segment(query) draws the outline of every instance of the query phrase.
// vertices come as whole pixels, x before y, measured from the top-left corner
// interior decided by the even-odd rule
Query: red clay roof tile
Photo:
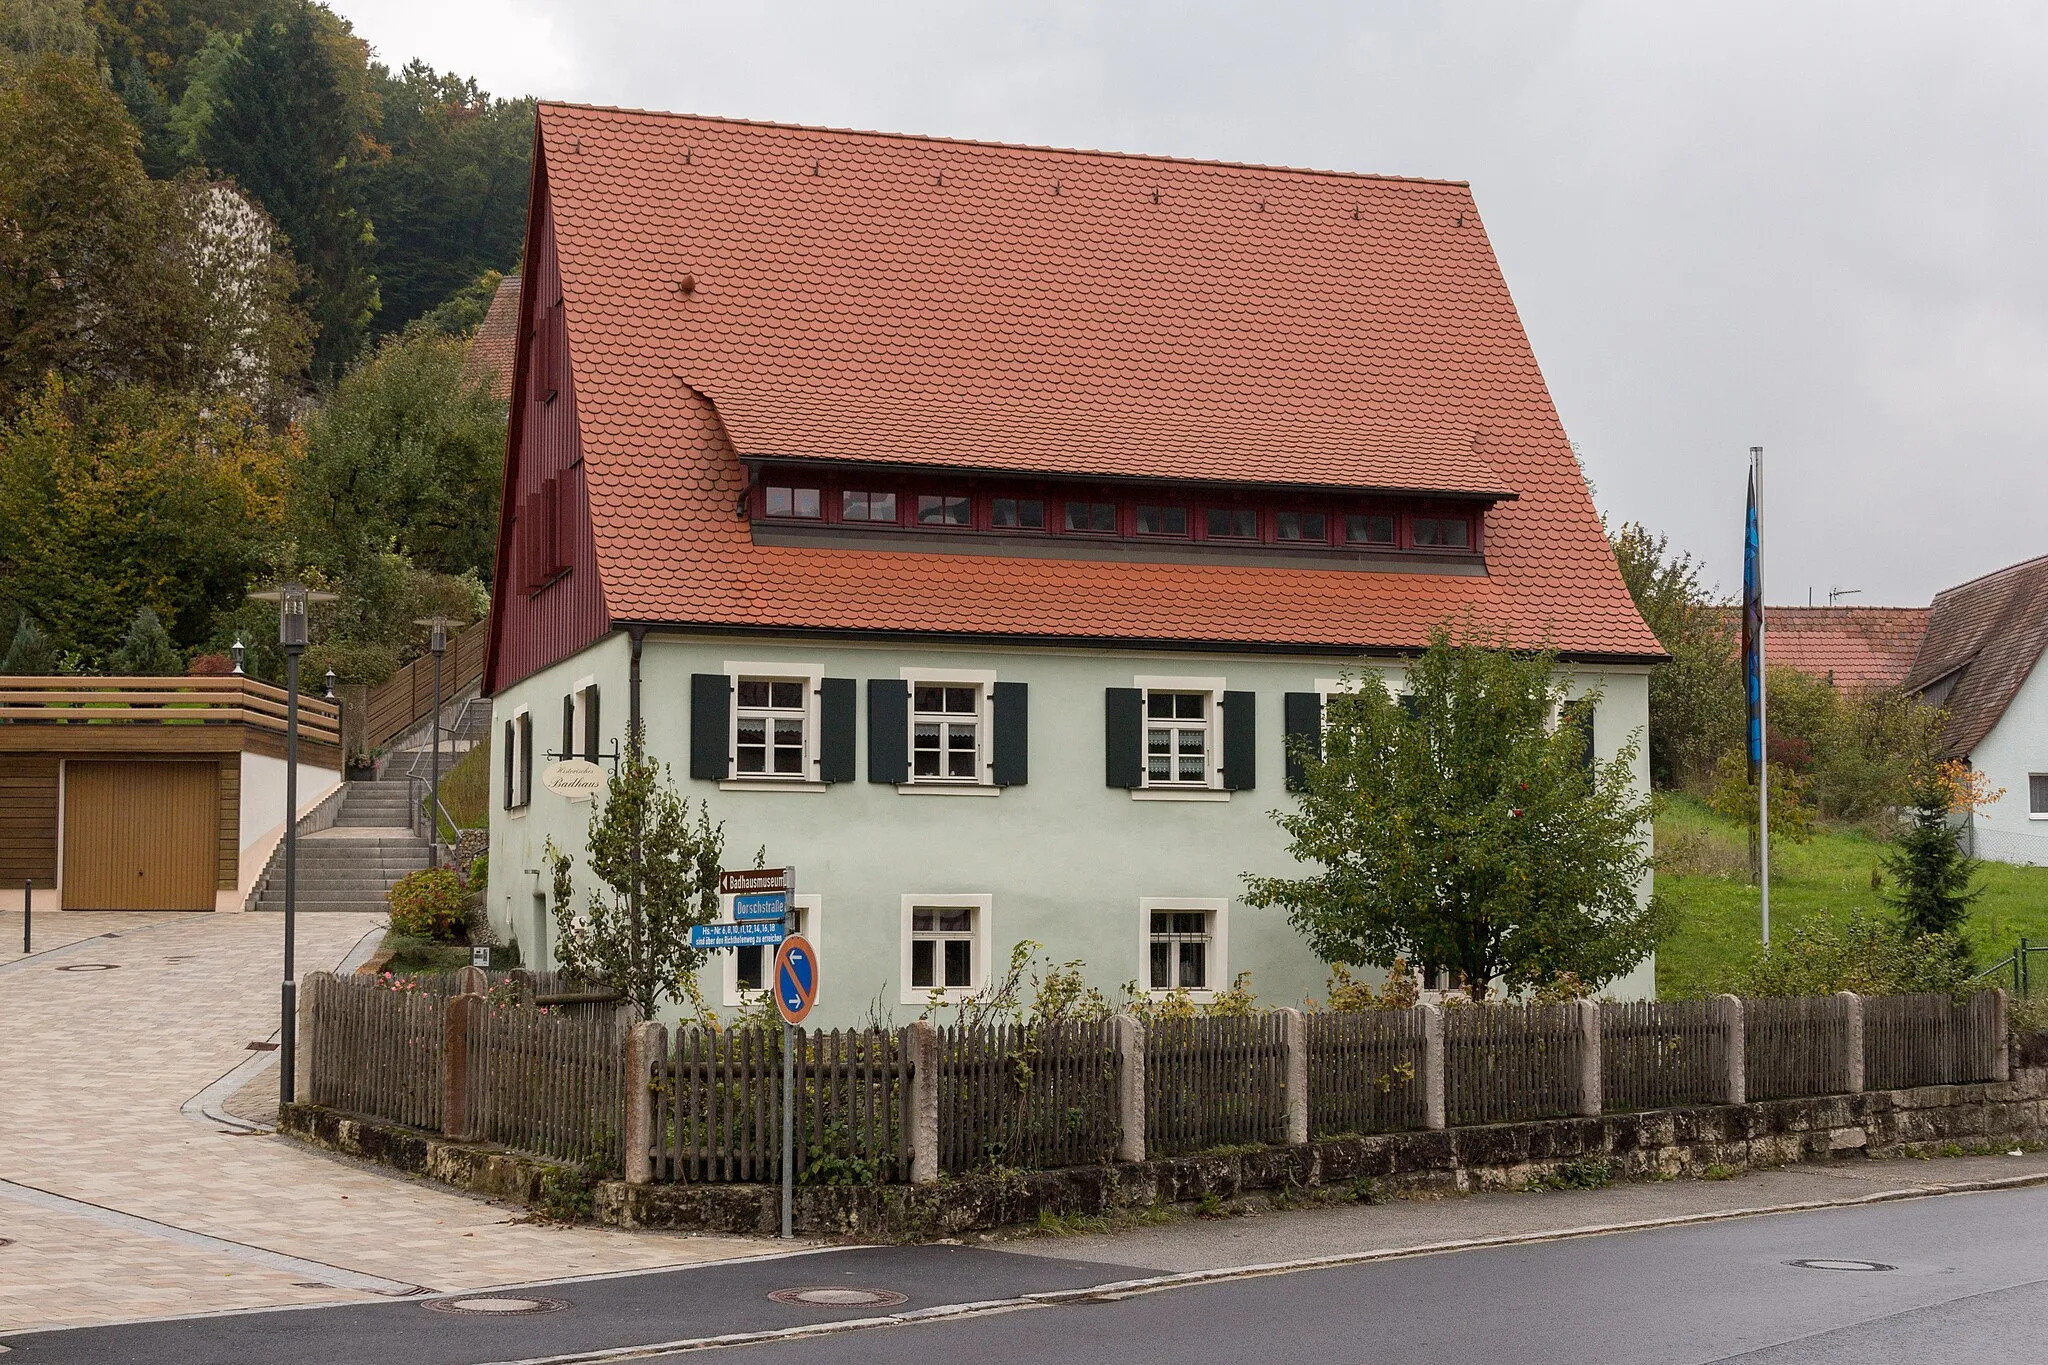
[[[539,111],[600,572],[613,618],[720,625],[1399,649],[1422,643],[1433,624],[1462,617],[1573,653],[1652,657],[1662,652],[1631,603],[1467,189],[1464,185],[949,141],[549,104]],[[743,484],[738,454],[1516,495],[1486,514],[1486,576],[1059,560],[756,545],[733,509]]]

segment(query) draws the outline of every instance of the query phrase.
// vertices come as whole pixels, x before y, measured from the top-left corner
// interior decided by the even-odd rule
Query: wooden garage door
[[[66,909],[145,909],[210,910],[214,907],[219,811],[217,762],[116,762],[67,761],[64,773],[63,880],[62,903]]]

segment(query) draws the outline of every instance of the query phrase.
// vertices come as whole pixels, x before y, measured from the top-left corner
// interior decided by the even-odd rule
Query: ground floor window
[[[923,1003],[935,992],[952,999],[981,990],[985,983],[992,902],[989,896],[905,897],[904,954],[905,1003]]]
[[[2029,774],[2030,814],[2035,817],[2048,818],[2048,774]]]
[[[770,987],[776,948],[767,946],[741,947],[716,955],[725,960],[723,972],[725,1004],[731,1008],[748,1004],[755,994]],[[793,930],[810,941],[814,949],[820,946],[821,896],[798,893],[793,909]],[[731,921],[731,897],[723,899],[720,917],[722,921]]]
[[[1181,991],[1204,995],[1228,984],[1226,954],[1227,899],[1154,898],[1141,900],[1141,978],[1147,990],[1154,993]]]

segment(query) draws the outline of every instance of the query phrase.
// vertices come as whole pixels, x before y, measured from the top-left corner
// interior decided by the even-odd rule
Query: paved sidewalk
[[[1600,1190],[1487,1193],[1400,1199],[1388,1203],[1275,1211],[1263,1208],[1247,1216],[1215,1219],[1176,1218],[1171,1223],[1116,1232],[1057,1236],[1031,1235],[1002,1243],[1003,1249],[1020,1253],[1178,1272],[1420,1246],[1470,1239],[1539,1235],[1579,1228],[1671,1218],[1712,1216],[1771,1206],[1848,1200],[1930,1186],[2021,1177],[2048,1179],[2048,1152],[2028,1155],[1886,1160],[1844,1160],[1822,1165],[1799,1165],[1717,1181],[1691,1179],[1623,1184]]]
[[[661,1235],[525,1224],[520,1211],[342,1161],[268,1135],[241,1135],[181,1116],[179,1106],[251,1056],[250,1043],[275,1037],[282,919],[275,915],[37,915],[37,956],[21,960],[19,911],[11,917],[14,953],[0,972],[0,1239],[0,1331],[223,1309],[372,1298],[364,1283],[455,1289],[757,1254],[775,1245],[748,1239]],[[309,914],[298,919],[301,970],[333,966],[382,921],[377,915]]]

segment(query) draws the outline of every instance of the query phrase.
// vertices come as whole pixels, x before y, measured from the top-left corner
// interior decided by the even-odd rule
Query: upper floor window
[[[896,494],[892,492],[875,492],[844,490],[841,496],[841,517],[843,521],[895,523],[898,519]]]
[[[998,497],[991,500],[991,524],[995,529],[1045,530],[1045,502],[1041,499],[1031,498]]]
[[[808,706],[807,683],[801,679],[777,679],[742,677],[737,681],[735,717],[735,771],[738,776],[803,779],[806,775]]]
[[[2048,774],[2029,774],[2029,815],[2038,818],[2048,818]]]
[[[924,526],[972,527],[972,500],[962,495],[918,495],[916,510],[917,524]]]
[[[1184,536],[1188,534],[1188,513],[1185,507],[1171,506],[1139,505],[1137,509],[1136,530],[1141,535]]]
[[[1344,517],[1344,538],[1347,544],[1386,545],[1390,546],[1396,543],[1396,518],[1390,514],[1349,514]]]
[[[821,497],[819,489],[793,486],[768,485],[765,490],[765,514],[771,517],[783,517],[815,519],[821,517]]]
[[[1214,698],[1209,692],[1148,690],[1145,699],[1146,749],[1145,786],[1210,786]]]
[[[1209,508],[1206,513],[1206,534],[1209,539],[1256,539],[1258,535],[1258,513],[1251,509],[1223,508]]]
[[[1469,523],[1464,517],[1414,517],[1411,522],[1413,542],[1418,546],[1450,548],[1466,548],[1469,540]]]
[[[912,683],[911,690],[911,781],[979,781],[983,775],[980,754],[981,689],[977,685]]]
[[[1110,502],[1090,502],[1070,501],[1065,504],[1065,529],[1071,532],[1113,534],[1117,529],[1117,504]]]
[[[1324,543],[1328,540],[1326,515],[1318,512],[1282,511],[1276,515],[1276,533],[1279,540],[1285,542],[1307,542]]]

